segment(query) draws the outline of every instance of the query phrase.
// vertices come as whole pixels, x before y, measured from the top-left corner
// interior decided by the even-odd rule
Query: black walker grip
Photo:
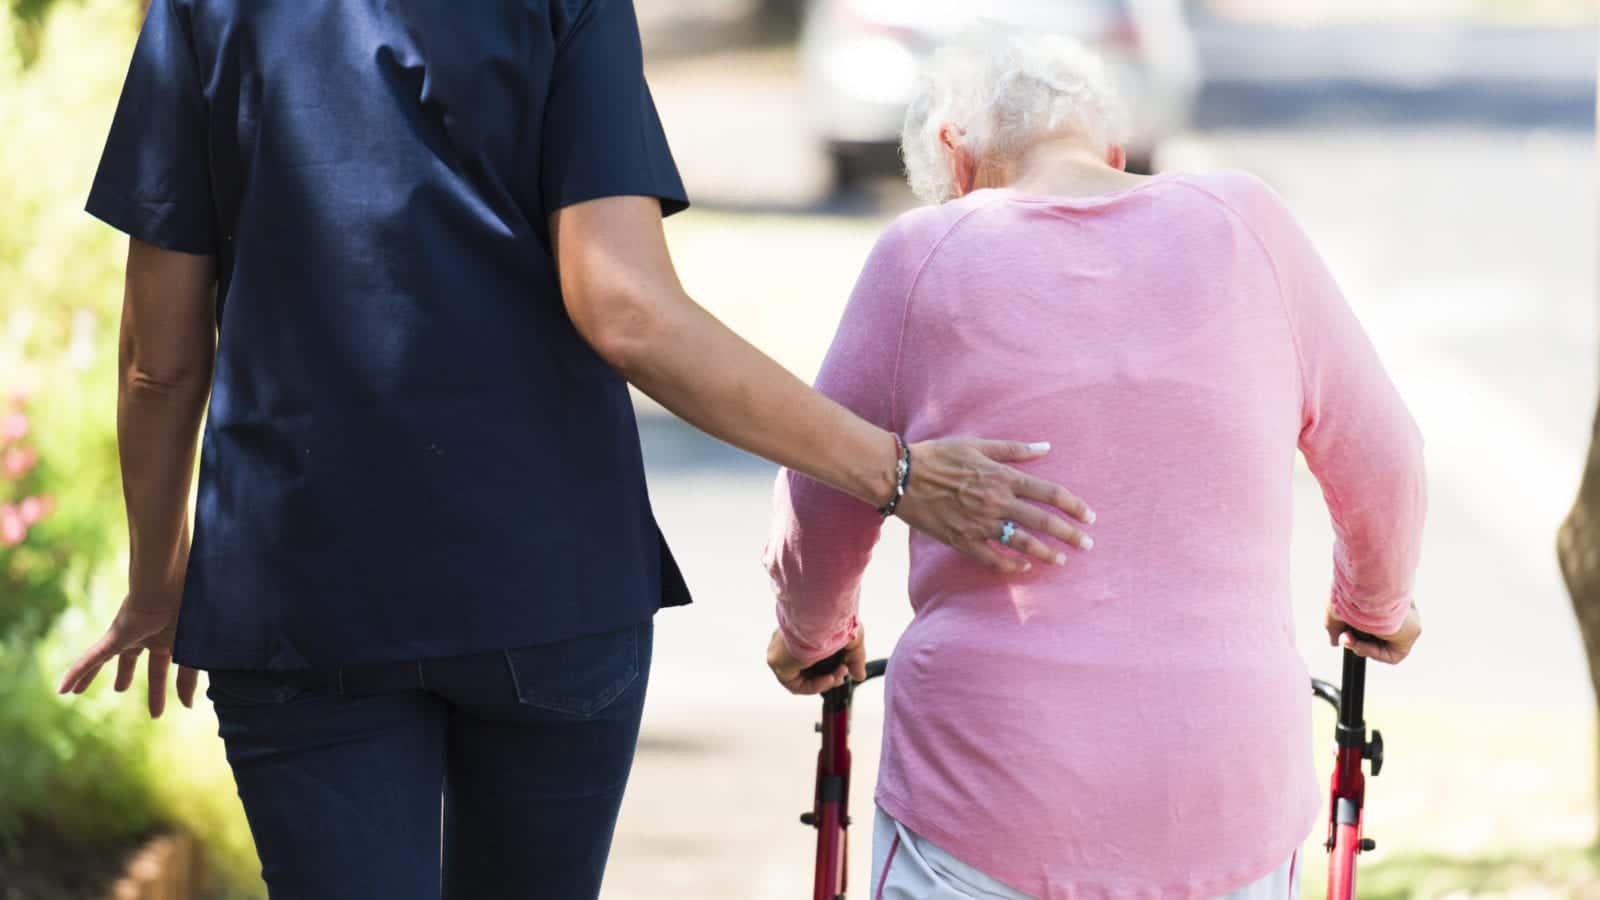
[[[803,670],[801,674],[803,678],[810,679],[831,675],[844,663],[847,651],[841,650],[826,659],[822,660]]]

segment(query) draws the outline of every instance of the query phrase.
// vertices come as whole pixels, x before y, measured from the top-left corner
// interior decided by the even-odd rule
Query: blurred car
[[[1150,172],[1153,154],[1162,141],[1187,127],[1200,81],[1195,43],[1184,17],[1181,0],[985,0],[811,0],[800,41],[812,129],[827,145],[840,182],[898,169],[898,144],[904,115],[922,62],[942,43],[974,24],[987,23],[1071,35],[1098,51],[1105,58],[1128,115],[1127,149],[1132,170]]]

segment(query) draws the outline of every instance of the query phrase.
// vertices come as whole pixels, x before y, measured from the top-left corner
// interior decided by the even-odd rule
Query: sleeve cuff
[[[843,649],[857,633],[859,626],[858,618],[853,615],[839,628],[820,640],[809,640],[792,626],[780,602],[778,609],[779,631],[790,654],[796,659],[809,666],[828,658]]]
[[[168,250],[198,255],[215,255],[215,241],[209,231],[202,233],[179,227],[174,215],[175,207],[173,203],[152,203],[98,189],[91,191],[85,206],[85,211],[113,228],[141,241]]]
[[[595,188],[575,190],[565,193],[550,206],[551,213],[582,203],[605,198],[631,196],[649,197],[659,200],[663,219],[690,208],[686,192],[680,189],[638,186],[619,186],[612,188]]]
[[[1401,595],[1396,600],[1376,607],[1372,604],[1357,605],[1349,600],[1342,591],[1336,589],[1333,594],[1332,605],[1338,618],[1351,627],[1374,636],[1383,636],[1395,634],[1404,622],[1412,606],[1412,596],[1409,592]]]

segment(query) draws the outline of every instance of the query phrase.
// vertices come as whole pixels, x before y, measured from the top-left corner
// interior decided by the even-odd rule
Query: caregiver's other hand
[[[172,661],[172,650],[178,607],[177,603],[136,604],[131,594],[123,602],[110,628],[66,673],[57,689],[60,694],[81,694],[91,685],[104,665],[115,658],[118,666],[113,689],[119,692],[127,691],[134,679],[140,655],[148,651],[148,705],[151,718],[159,718],[166,706],[168,676]],[[178,697],[185,707],[192,707],[198,683],[198,671],[181,665],[176,678]]]
[[[1330,604],[1325,615],[1325,627],[1328,633],[1331,645],[1340,646],[1368,659],[1389,664],[1397,664],[1408,656],[1421,633],[1420,617],[1413,603],[1399,629],[1391,635],[1371,636],[1361,635],[1340,619]]]
[[[1025,571],[1032,565],[1024,556],[1053,566],[1066,563],[1066,554],[1035,535],[1046,535],[1082,551],[1092,548],[1093,540],[1069,520],[1027,500],[1045,504],[1084,524],[1092,524],[1096,518],[1085,502],[1062,487],[1005,465],[1037,459],[1049,453],[1049,444],[962,438],[919,442],[911,446],[912,468],[907,490],[895,513],[910,526],[1001,573],[1013,574]],[[1007,546],[1017,554],[1003,552],[997,543],[1008,520],[1017,526]]]
[[[799,695],[815,695],[843,685],[847,675],[859,681],[865,680],[866,652],[864,642],[864,629],[857,628],[856,634],[843,650],[843,659],[836,668],[823,674],[808,677],[806,670],[815,664],[801,661],[792,654],[780,631],[775,631],[770,642],[767,657],[768,664],[778,681],[790,692]]]

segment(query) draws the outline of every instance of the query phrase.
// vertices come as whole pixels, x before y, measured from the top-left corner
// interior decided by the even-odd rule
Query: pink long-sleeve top
[[[1316,251],[1274,193],[1252,175],[1162,175],[1128,190],[1081,200],[990,189],[899,217],[871,251],[818,379],[819,389],[870,420],[915,440],[962,435],[1052,442],[1053,451],[1025,468],[1079,493],[1097,512],[1094,549],[1007,580],[927,537],[911,534],[909,592],[915,618],[892,652],[877,803],[910,829],[1017,890],[1042,898],[1211,898],[1253,882],[1284,862],[1309,834],[1321,804],[1313,768],[1309,675],[1294,645],[1289,584],[1292,478],[1297,448],[1320,481],[1335,528],[1333,606],[1347,623],[1373,633],[1393,633],[1409,608],[1426,501],[1419,433],[1362,328]],[[778,477],[775,525],[765,558],[777,591],[780,625],[791,650],[811,661],[840,647],[855,626],[860,580],[881,525],[872,508],[788,471]]]

